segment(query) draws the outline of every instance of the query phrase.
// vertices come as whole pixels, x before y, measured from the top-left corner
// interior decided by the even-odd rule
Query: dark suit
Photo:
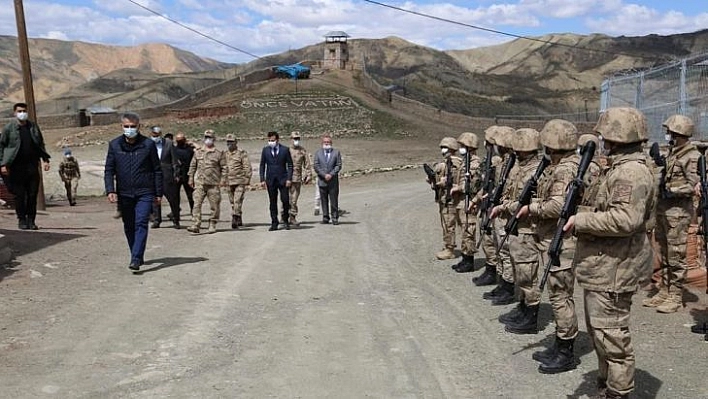
[[[266,183],[270,204],[270,211],[272,224],[277,226],[278,222],[278,211],[277,200],[279,191],[283,208],[282,215],[283,220],[287,223],[289,215],[289,190],[285,183],[292,180],[293,168],[293,163],[289,148],[278,143],[274,148],[267,146],[263,148],[260,161],[260,181]]]
[[[179,185],[176,183],[180,176],[180,164],[175,151],[175,146],[171,140],[162,138],[162,150],[159,157],[163,178],[163,193],[169,204],[170,208],[175,224],[179,224],[180,219],[179,200]],[[162,222],[161,205],[156,203],[153,207],[154,222],[158,224]]]
[[[324,149],[320,149],[315,153],[314,160],[314,169],[318,176],[318,186],[320,193],[321,206],[323,214],[323,221],[330,221],[330,213],[333,221],[337,221],[339,216],[338,200],[339,190],[339,181],[338,176],[342,166],[342,161],[340,152],[336,149],[331,149],[328,154]],[[324,180],[327,173],[333,177],[328,181]]]

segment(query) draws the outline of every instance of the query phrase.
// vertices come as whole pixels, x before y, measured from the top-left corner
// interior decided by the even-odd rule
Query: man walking
[[[148,235],[148,223],[153,204],[160,204],[163,193],[162,171],[154,142],[139,133],[140,125],[139,115],[134,113],[126,113],[121,116],[121,124],[123,131],[123,135],[112,140],[109,144],[105,165],[104,178],[105,191],[110,202],[119,204],[125,232],[131,254],[129,269],[137,272],[144,263],[144,256]]]
[[[337,225],[339,216],[338,202],[339,190],[339,173],[343,164],[339,150],[332,148],[332,139],[330,135],[326,134],[322,138],[322,148],[317,151],[314,158],[314,168],[319,178],[318,185],[320,193],[323,219],[321,223],[326,224],[330,223],[330,216],[333,225]]]
[[[291,132],[292,144],[290,148],[291,156],[293,160],[293,175],[291,185],[289,189],[290,209],[290,217],[288,223],[292,225],[298,225],[299,223],[296,218],[298,214],[298,206],[297,204],[303,184],[307,184],[311,179],[311,166],[308,152],[301,144],[301,136],[299,132]]]
[[[202,205],[205,197],[208,199],[212,213],[209,223],[208,233],[215,233],[217,224],[220,214],[221,191],[220,186],[222,179],[226,172],[226,158],[223,151],[215,148],[215,135],[213,130],[209,129],[204,132],[204,147],[197,150],[190,164],[188,175],[189,175],[189,185],[194,188],[194,206],[192,214],[192,224],[187,230],[192,233],[199,233],[202,219]]]
[[[259,170],[261,186],[267,188],[270,206],[271,225],[268,231],[274,231],[278,229],[278,194],[280,194],[282,205],[282,218],[284,221],[286,231],[290,229],[289,216],[289,189],[292,183],[293,169],[293,161],[289,149],[279,143],[279,133],[272,131],[267,133],[268,144],[262,151]]]
[[[65,187],[67,199],[71,207],[76,205],[77,191],[78,183],[81,177],[80,174],[80,170],[78,162],[69,148],[64,148],[64,158],[59,166],[59,175]]]
[[[176,230],[180,228],[179,192],[178,180],[180,175],[180,165],[172,141],[162,137],[162,132],[160,126],[153,126],[151,129],[151,138],[155,145],[160,162],[163,176],[163,193],[169,204],[173,222],[173,226]],[[159,228],[162,221],[162,213],[161,204],[156,203],[153,207],[153,215],[154,219],[151,228]]]
[[[188,201],[191,215],[194,203],[193,198],[193,193],[194,189],[188,184],[188,173],[190,164],[194,154],[194,149],[192,145],[188,144],[184,133],[178,132],[175,137],[175,144],[174,149],[179,165],[179,172],[177,186],[177,204],[181,213],[181,191],[183,188]]]
[[[233,230],[243,225],[242,212],[242,206],[245,194],[252,177],[252,169],[248,154],[244,149],[238,148],[237,140],[233,134],[227,134],[226,138],[227,148],[226,155],[227,165],[226,182],[228,186],[229,199],[232,210],[232,217],[231,226]]]

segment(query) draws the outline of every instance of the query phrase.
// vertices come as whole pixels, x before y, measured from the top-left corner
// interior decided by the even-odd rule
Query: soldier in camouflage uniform
[[[506,323],[505,330],[517,334],[537,333],[538,329],[537,324],[540,295],[537,285],[540,256],[540,239],[536,230],[536,218],[527,218],[518,221],[518,235],[510,235],[508,239],[512,265],[514,270],[515,287],[519,290],[525,311],[517,318]],[[538,131],[528,128],[517,129],[512,143],[517,161],[510,175],[509,184],[509,193],[504,202],[493,210],[493,216],[503,214],[510,218],[518,208],[518,199],[526,183],[534,174],[541,160],[539,152],[540,146],[540,135]],[[505,288],[493,303],[507,304],[512,302],[514,297],[514,287],[506,283]]]
[[[188,175],[189,185],[195,189],[194,194],[194,206],[192,215],[193,223],[187,230],[192,233],[199,233],[202,216],[201,209],[205,197],[207,197],[211,208],[212,214],[209,223],[208,233],[215,233],[217,223],[220,213],[220,203],[221,199],[220,184],[222,180],[222,176],[226,174],[227,170],[227,164],[225,155],[223,151],[218,149],[214,146],[215,136],[213,130],[209,129],[204,132],[204,146],[197,148],[190,164]]]
[[[224,179],[228,189],[229,200],[232,210],[232,215],[231,226],[233,230],[243,225],[242,212],[242,206],[246,190],[250,184],[252,173],[252,169],[248,154],[244,149],[238,148],[237,140],[233,134],[226,134],[227,151],[225,153],[227,169]]]
[[[482,247],[486,258],[485,271],[479,276],[471,279],[476,286],[497,285],[493,290],[484,293],[483,298],[493,301],[507,288],[514,285],[514,275],[508,247],[508,240],[498,252],[497,248],[505,233],[503,228],[507,220],[503,215],[492,220],[491,225],[492,233],[480,232],[480,236],[482,240]],[[495,186],[499,184],[504,167],[512,151],[512,141],[515,129],[505,126],[492,126],[485,130],[485,140],[489,143],[493,143],[498,154],[492,158],[492,165],[494,169],[494,178]],[[507,182],[501,201],[508,195],[509,184]],[[508,297],[503,295],[504,302]],[[483,193],[488,196],[493,193]]]
[[[290,208],[289,213],[289,224],[298,226],[299,223],[296,218],[298,214],[298,208],[297,204],[303,184],[308,184],[311,180],[313,167],[310,161],[309,155],[307,151],[301,144],[301,134],[296,131],[291,133],[292,144],[290,147],[290,151],[293,162],[293,172],[292,183],[289,189]]]
[[[694,122],[688,117],[681,115],[675,115],[668,118],[663,125],[673,144],[665,163],[666,172],[664,188],[659,194],[656,216],[656,239],[659,244],[662,274],[658,293],[652,297],[643,301],[643,306],[654,307],[661,313],[674,313],[683,306],[682,296],[688,267],[686,262],[687,236],[690,224],[696,213],[693,200],[694,192],[693,188],[699,181],[697,164],[700,153],[694,144],[688,142],[695,130]]]
[[[635,359],[629,328],[631,299],[638,286],[639,279],[652,255],[650,243],[646,233],[657,191],[654,175],[642,150],[642,143],[648,139],[646,118],[639,110],[632,108],[609,108],[600,117],[594,130],[603,137],[604,149],[608,154],[608,166],[593,185],[599,185],[595,197],[584,196],[583,204],[564,226],[565,231],[574,231],[577,237],[575,264],[578,284],[584,289],[584,301],[587,329],[593,343],[598,359],[599,369],[598,386],[600,398],[626,398],[634,389]]]
[[[477,252],[475,240],[476,216],[473,210],[476,204],[475,200],[481,183],[480,168],[480,158],[475,154],[478,146],[478,138],[474,133],[468,132],[464,132],[458,137],[457,141],[460,147],[458,153],[463,161],[461,173],[458,174],[458,180],[455,181],[451,191],[453,194],[462,193],[462,200],[458,203],[457,210],[457,219],[462,230],[461,239],[462,260],[451,267],[458,273],[466,273],[474,270],[474,254]],[[470,200],[469,209],[465,209],[465,196],[469,195]],[[469,193],[465,193],[465,189],[469,189]]]
[[[64,151],[64,157],[59,166],[58,172],[65,187],[67,199],[72,207],[76,205],[77,191],[78,183],[81,177],[78,161],[73,156],[70,149],[66,148]]]
[[[446,161],[437,164],[435,168],[437,179],[436,186],[438,190],[439,207],[443,236],[443,240],[444,248],[436,254],[437,259],[443,260],[448,259],[452,259],[456,257],[454,250],[456,246],[455,231],[457,225],[459,224],[457,207],[462,199],[461,192],[451,192],[456,180],[459,181],[459,176],[462,172],[462,159],[455,154],[459,148],[457,140],[451,137],[446,137],[441,140],[440,144],[441,152]]]

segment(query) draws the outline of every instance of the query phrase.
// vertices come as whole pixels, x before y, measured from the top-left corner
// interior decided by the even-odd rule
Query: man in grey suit
[[[336,149],[332,148],[332,139],[330,135],[326,134],[322,138],[322,148],[315,153],[314,160],[314,168],[318,178],[318,186],[320,194],[322,213],[323,217],[322,222],[324,225],[330,223],[330,214],[332,224],[337,226],[339,214],[338,204],[339,186],[339,181],[338,177],[342,164],[341,153]]]
[[[176,229],[180,229],[179,193],[179,187],[177,184],[180,174],[180,166],[178,158],[175,152],[175,148],[171,140],[163,138],[161,129],[158,125],[151,128],[151,138],[155,144],[160,162],[163,178],[163,193],[169,204],[172,215],[173,222]],[[159,228],[162,220],[161,204],[153,204],[153,219],[152,228]]]

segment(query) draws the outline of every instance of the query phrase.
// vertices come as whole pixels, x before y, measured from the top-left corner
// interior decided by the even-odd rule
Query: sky
[[[237,63],[249,62],[255,58],[319,43],[328,31],[344,31],[353,38],[379,38],[397,36],[417,44],[441,50],[466,49],[506,42],[513,38],[414,15],[360,0],[52,0],[23,0],[27,35],[32,37],[128,46],[146,43],[166,43],[201,56],[224,62]],[[554,33],[571,33],[582,34],[599,33],[615,36],[686,33],[708,28],[708,10],[705,0],[508,0],[504,1],[492,0],[381,0],[380,3],[459,22],[523,36],[538,36]],[[8,4],[0,9],[0,35],[17,36],[15,9]]]

